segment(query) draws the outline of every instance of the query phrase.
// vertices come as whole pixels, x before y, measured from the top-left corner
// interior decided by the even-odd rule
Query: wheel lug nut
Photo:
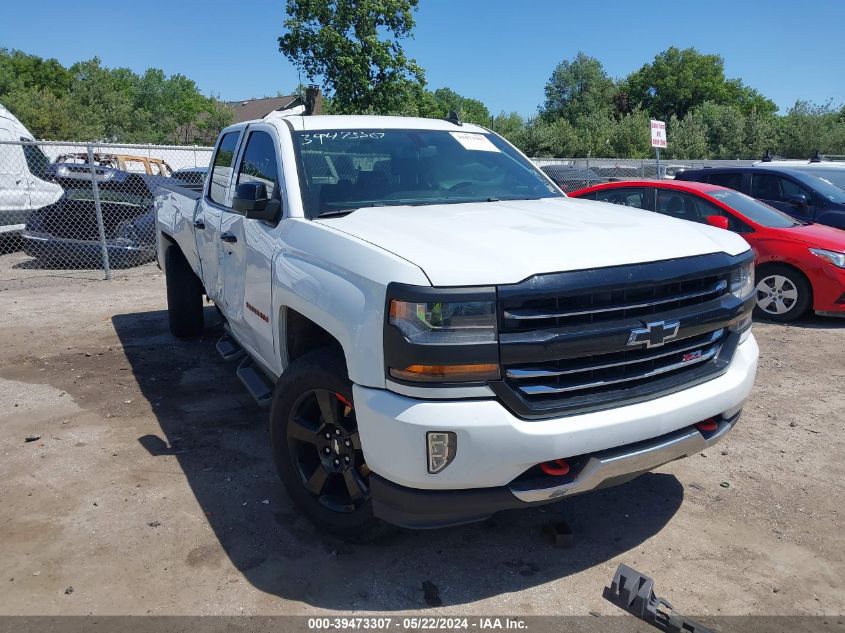
[[[335,459],[333,463],[334,463],[335,466],[339,466],[340,465],[340,461],[337,459]]]
[[[347,464],[348,463],[350,462],[350,458],[349,456],[345,456],[344,460]]]
[[[335,435],[339,436],[340,434],[341,436],[341,431],[339,429],[335,429]]]
[[[331,434],[328,432],[325,433],[325,438],[327,439],[331,439]]]
[[[351,446],[351,442],[348,440],[347,439],[344,443],[344,444],[346,447],[350,447]]]
[[[329,447],[325,447],[324,449],[324,453],[327,455],[329,455],[331,453],[331,449]]]

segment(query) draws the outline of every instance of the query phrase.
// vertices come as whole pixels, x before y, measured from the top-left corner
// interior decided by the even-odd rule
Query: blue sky
[[[753,2],[737,0],[591,1],[571,0],[420,0],[414,39],[407,42],[406,49],[426,69],[429,88],[447,87],[485,102],[492,112],[516,111],[529,116],[543,100],[543,88],[556,64],[581,50],[600,59],[611,76],[623,77],[672,44],[723,55],[728,77],[739,77],[786,109],[799,98],[819,102],[845,103],[845,67],[841,55],[845,9],[844,0],[818,0],[811,3],[777,0]],[[65,64],[99,55],[107,66],[127,66],[139,72],[151,66],[192,77],[203,91],[230,100],[270,95],[291,90],[298,82],[297,71],[276,49],[284,18],[284,0],[146,0],[142,2],[42,0],[38,2],[6,0],[0,19],[0,46],[58,59]]]

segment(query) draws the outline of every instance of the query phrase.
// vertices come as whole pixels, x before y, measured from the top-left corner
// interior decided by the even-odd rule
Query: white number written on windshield
[[[386,134],[382,132],[346,131],[333,131],[330,132],[306,133],[301,135],[301,145],[308,145],[315,142],[321,144],[333,141],[340,140],[382,139]]]

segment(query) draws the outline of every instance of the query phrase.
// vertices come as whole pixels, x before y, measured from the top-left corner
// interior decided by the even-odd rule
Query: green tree
[[[149,69],[141,76],[126,68],[108,69],[96,58],[76,63],[66,69],[55,60],[46,60],[16,51],[0,50],[0,102],[7,107],[39,138],[161,143],[210,142],[216,137],[216,133],[231,120],[232,111],[214,98],[203,96],[194,82],[183,75],[166,76],[160,69]]]
[[[440,107],[441,116],[447,116],[450,111],[455,111],[463,121],[480,125],[490,126],[490,113],[487,107],[480,100],[462,96],[450,88],[439,88],[433,92],[434,98]]]
[[[650,144],[650,116],[644,111],[636,109],[632,112],[624,115],[614,121],[609,128],[607,143],[610,157],[631,158],[648,158],[654,154]],[[600,154],[600,148],[596,148],[594,155]]]
[[[548,120],[563,118],[573,124],[579,118],[596,113],[606,114],[611,111],[616,90],[615,82],[607,75],[600,61],[580,51],[572,61],[565,60],[556,67],[545,87],[545,102],[541,110],[542,117]]]
[[[656,55],[651,64],[646,64],[626,78],[621,89],[627,96],[629,104],[633,107],[639,106],[656,118],[667,120],[673,115],[681,119],[692,109],[707,102],[723,105],[735,105],[744,112],[772,113],[776,111],[776,105],[753,89],[746,86],[738,79],[726,80],[724,72],[724,61],[720,56],[703,54],[692,48],[681,50],[674,46]]]
[[[819,105],[809,103],[805,101],[798,101],[790,108],[785,116],[781,118],[776,153],[792,158],[809,158],[816,151],[832,154],[845,154],[845,124],[841,119],[837,110],[831,104]]]
[[[501,112],[494,117],[491,123],[492,130],[504,137],[518,147],[522,148],[521,137],[525,133],[526,126],[526,121],[516,112],[505,113]]]
[[[287,32],[279,38],[279,50],[313,81],[321,78],[332,101],[332,110],[337,113],[394,112],[407,105],[409,92],[425,82],[423,69],[405,53],[400,40],[410,36],[414,25],[413,14],[420,0],[287,0],[286,8],[288,16],[283,25]]]
[[[681,120],[673,114],[667,122],[667,136],[669,141],[667,151],[668,155],[677,159],[702,159],[707,157],[708,149],[707,127],[702,118],[692,111]]]

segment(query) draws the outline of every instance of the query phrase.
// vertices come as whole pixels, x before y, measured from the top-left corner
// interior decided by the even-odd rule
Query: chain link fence
[[[616,181],[654,179],[658,177],[658,167],[655,159],[562,158],[534,158],[533,162],[546,173],[566,192],[570,192],[597,184]],[[679,160],[662,158],[660,164],[660,178],[672,179],[680,170],[722,166],[744,166],[754,164],[754,160]]]
[[[164,184],[194,184],[203,182],[211,153],[209,147],[94,144],[56,142],[0,141],[0,281],[39,275],[61,276],[94,279],[148,272],[157,255],[153,203],[157,188]]]
[[[212,148],[199,147],[0,140],[0,281],[36,275],[60,276],[92,279],[148,273],[155,262],[155,221],[153,203],[156,191],[161,184],[199,184],[204,180]],[[604,182],[656,178],[659,172],[654,159],[555,158],[533,160],[566,192]],[[681,161],[669,159],[660,163],[660,178],[672,178],[679,170],[720,165],[747,165],[754,161]]]

